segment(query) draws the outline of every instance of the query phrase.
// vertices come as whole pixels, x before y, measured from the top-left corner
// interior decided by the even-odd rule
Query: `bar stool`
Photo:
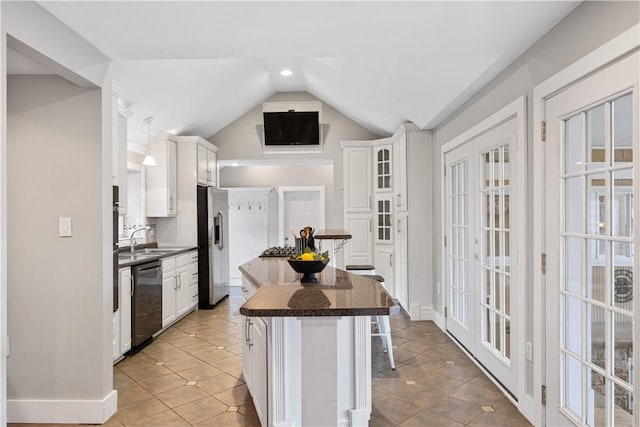
[[[395,364],[394,360],[389,315],[374,315],[372,318],[372,322],[376,327],[378,333],[371,333],[371,337],[377,336],[381,339],[384,352],[388,354],[390,365],[392,370],[395,370]],[[373,275],[363,274],[362,276],[372,279],[384,284],[384,278],[379,275]],[[399,310],[398,301],[394,299],[394,306],[390,308],[390,314],[393,314]]]
[[[365,265],[355,264],[351,265],[346,265],[344,269],[354,274],[365,275],[374,275],[375,273],[375,269],[373,265]]]

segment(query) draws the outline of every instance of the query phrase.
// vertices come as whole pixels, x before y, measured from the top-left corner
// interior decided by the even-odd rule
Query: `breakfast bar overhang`
[[[306,285],[300,283],[301,274],[295,273],[284,258],[257,258],[239,267],[243,277],[242,291],[246,301],[239,311],[244,317],[243,373],[262,426],[367,426],[371,412],[371,315],[387,315],[394,302],[383,286],[375,280],[328,266],[318,275],[318,283]]]

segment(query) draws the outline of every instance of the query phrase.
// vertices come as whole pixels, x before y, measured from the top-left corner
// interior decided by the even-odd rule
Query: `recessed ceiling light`
[[[239,165],[239,164],[235,162],[230,165],[233,167],[238,167]]]
[[[279,73],[283,76],[288,77],[292,75],[294,73],[289,69],[284,69]]]

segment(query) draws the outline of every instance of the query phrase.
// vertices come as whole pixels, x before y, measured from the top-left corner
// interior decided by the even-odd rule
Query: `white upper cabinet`
[[[198,137],[184,137],[191,139],[196,138],[197,148],[197,170],[198,184],[200,185],[216,187],[217,167],[217,153],[216,155],[217,148],[209,142]]]
[[[372,164],[371,157],[371,148],[370,144],[363,146],[357,146],[358,142],[343,142],[343,169],[344,207],[345,213],[364,213],[372,211],[372,197],[371,168]]]
[[[173,134],[162,133],[151,141],[150,153],[154,158],[157,164],[146,168],[146,205],[148,217],[171,217],[177,215],[177,149],[176,138]]]
[[[373,149],[374,173],[374,187],[376,192],[389,192],[393,191],[393,144],[390,142],[379,145],[375,145]]]

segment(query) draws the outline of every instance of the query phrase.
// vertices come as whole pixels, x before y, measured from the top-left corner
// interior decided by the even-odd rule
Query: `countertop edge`
[[[286,310],[272,309],[251,309],[241,306],[239,312],[246,317],[343,317],[341,316],[350,317],[363,316],[386,315],[390,314],[390,308],[363,308],[341,309],[290,309]]]
[[[134,260],[121,263],[118,264],[118,269],[123,268],[131,267],[132,266],[155,261],[193,251],[198,249],[198,246],[194,246],[192,247],[186,247],[177,249],[169,253],[163,253],[156,255],[150,255],[141,259]],[[163,247],[159,247],[160,250]]]

